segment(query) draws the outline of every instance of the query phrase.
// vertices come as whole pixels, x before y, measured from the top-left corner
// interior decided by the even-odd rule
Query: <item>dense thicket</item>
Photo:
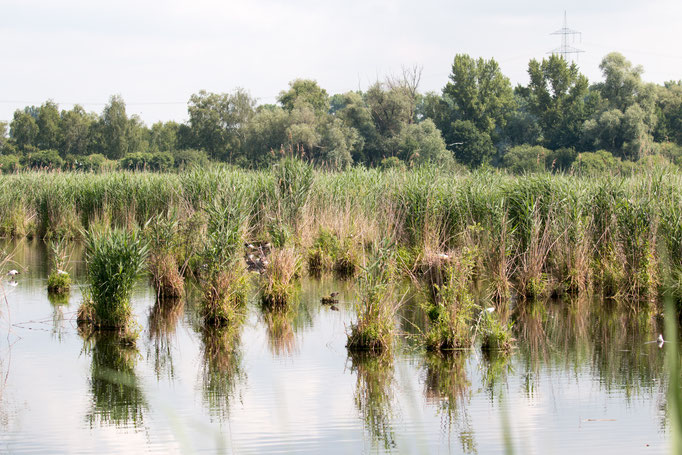
[[[440,93],[419,93],[420,69],[406,68],[401,74],[374,84],[366,90],[330,95],[313,80],[296,79],[277,97],[277,104],[259,104],[242,88],[229,93],[198,92],[188,99],[188,123],[160,122],[148,127],[136,115],[128,116],[123,98],[113,95],[101,114],[86,112],[80,105],[63,111],[52,101],[18,110],[9,124],[0,123],[0,169],[7,173],[26,167],[94,170],[109,167],[163,171],[214,160],[251,168],[264,168],[288,152],[295,152],[322,167],[341,170],[353,164],[388,167],[416,166],[428,162],[449,168],[458,164],[473,167],[484,165],[507,167],[516,172],[551,170],[594,172],[628,170],[637,161],[682,164],[682,80],[658,85],[642,81],[643,70],[615,52],[604,57],[600,65],[604,79],[591,85],[576,65],[555,54],[541,61],[531,60],[528,65],[529,83],[513,88],[495,60],[456,55],[448,82]]]

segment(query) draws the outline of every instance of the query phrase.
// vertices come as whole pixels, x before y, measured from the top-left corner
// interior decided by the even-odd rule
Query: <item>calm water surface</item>
[[[669,453],[664,362],[665,351],[652,342],[660,332],[660,320],[627,318],[604,303],[560,303],[514,315],[517,347],[511,355],[483,355],[479,349],[448,356],[430,355],[405,343],[390,356],[349,356],[345,348],[346,328],[353,319],[351,287],[341,282],[304,280],[300,304],[287,315],[264,313],[253,298],[247,321],[237,331],[203,331],[196,319],[191,298],[183,304],[157,304],[153,290],[142,279],[134,290],[133,305],[141,333],[135,348],[122,346],[114,337],[80,335],[75,321],[84,269],[80,260],[72,261],[76,284],[66,302],[50,301],[46,293],[47,260],[44,246],[38,242],[16,243],[15,261],[26,270],[12,287],[3,276],[6,299],[0,306],[0,452],[23,453],[159,452],[164,453],[503,453],[506,435],[517,453],[539,454],[554,453]],[[402,330],[413,334],[423,323],[423,316],[408,307],[402,312]],[[339,313],[320,305],[319,297],[334,290],[342,292]]]

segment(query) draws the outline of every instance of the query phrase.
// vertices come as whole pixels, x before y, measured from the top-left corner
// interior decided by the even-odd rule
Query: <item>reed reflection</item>
[[[177,326],[184,312],[185,305],[184,300],[178,299],[158,299],[150,310],[148,318],[149,335],[150,345],[148,351],[148,358],[152,358],[157,380],[164,376],[172,380],[175,376],[172,353]]]
[[[267,308],[263,307],[262,316],[266,326],[268,338],[268,342],[271,353],[277,356],[286,355],[290,356],[297,353],[297,343],[294,326],[297,308],[288,307],[282,308]]]
[[[69,303],[69,294],[58,294],[48,293],[48,299],[53,308],[51,333],[53,337],[59,341],[62,341],[63,337],[66,332],[64,309]]]
[[[567,371],[577,375],[587,369],[605,391],[622,390],[626,399],[643,394],[655,393],[665,380],[664,369],[664,356],[656,343],[651,343],[662,330],[661,323],[653,312],[646,311],[634,313],[620,307],[621,303],[606,301],[576,300],[571,302],[551,303],[540,306],[516,309],[515,334],[518,339],[519,354],[526,379],[526,393],[531,395],[535,387],[535,380],[541,373],[545,374]]]
[[[202,373],[203,395],[204,402],[207,406],[211,415],[221,418],[229,417],[230,402],[234,396],[238,384],[247,378],[242,363],[242,355],[240,347],[240,327],[215,327],[202,329],[201,335],[203,346],[203,362]]]
[[[427,352],[424,358],[425,371],[424,386],[424,392],[427,403],[437,406],[441,412],[444,426],[448,431],[453,428],[457,430],[462,450],[466,453],[477,453],[475,434],[467,411],[471,390],[471,385],[467,376],[466,367],[467,355],[463,352]]]
[[[119,427],[126,426],[140,427],[143,423],[144,414],[147,409],[147,404],[135,372],[135,367],[140,356],[137,348],[116,332],[110,331],[80,332],[84,339],[84,351],[92,356],[90,384],[90,392],[92,396],[92,402],[91,409],[86,417],[91,427],[98,424],[103,426],[110,425]]]
[[[366,427],[374,441],[383,444],[384,450],[389,451],[396,448],[396,439],[391,423],[393,415],[392,403],[394,398],[393,391],[393,381],[394,371],[392,355],[388,352],[378,354],[363,352],[349,352],[349,357],[351,361],[351,369],[356,375],[355,404]]]

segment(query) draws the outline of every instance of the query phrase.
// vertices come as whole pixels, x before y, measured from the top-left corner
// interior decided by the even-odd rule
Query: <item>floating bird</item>
[[[331,296],[325,296],[321,298],[321,303],[324,305],[330,305],[336,303],[338,303],[338,300],[335,299]]]
[[[662,335],[663,334],[659,334],[658,339],[657,337],[657,342],[660,344],[664,343],[665,341]]]
[[[10,276],[15,276],[21,273],[18,270],[14,269],[12,269],[6,274]]]
[[[440,259],[446,260],[450,258],[449,257],[446,253],[439,253],[438,256],[439,260]]]
[[[60,275],[68,275],[68,272],[64,271],[65,270],[58,269],[57,272]]]

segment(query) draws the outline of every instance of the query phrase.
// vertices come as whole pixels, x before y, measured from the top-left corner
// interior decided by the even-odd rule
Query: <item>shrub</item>
[[[545,162],[547,157],[551,155],[551,151],[541,146],[533,146],[525,144],[519,146],[513,147],[507,151],[503,157],[503,165],[511,172],[517,174],[540,172],[545,170]]]
[[[16,155],[0,155],[0,172],[7,173],[11,173],[21,170],[20,157]]]
[[[23,163],[25,167],[33,169],[61,169],[64,164],[64,160],[61,158],[56,150],[39,150],[31,152],[23,158]]]

